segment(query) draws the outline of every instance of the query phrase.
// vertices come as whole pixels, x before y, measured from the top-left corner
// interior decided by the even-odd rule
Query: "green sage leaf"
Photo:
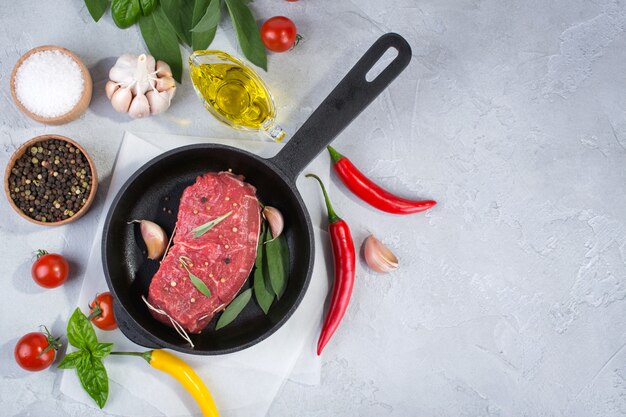
[[[268,280],[266,278],[263,267],[264,242],[267,235],[266,230],[262,229],[260,235],[257,251],[257,256],[255,262],[255,269],[253,279],[253,288],[255,297],[259,305],[265,314],[267,314],[274,300],[275,295]]]
[[[238,316],[248,303],[250,301],[252,294],[252,290],[253,289],[249,288],[238,295],[226,308],[218,320],[216,326],[216,330],[218,330],[229,324]]]
[[[141,13],[141,9],[139,0],[113,0],[111,8],[113,20],[118,27],[124,29],[133,25],[138,19]]]
[[[90,352],[99,344],[94,330],[91,324],[79,308],[76,308],[69,321],[67,327],[67,335],[69,343],[77,348],[87,350]]]
[[[80,350],[79,351],[73,352],[66,355],[58,366],[58,368],[63,369],[70,369],[78,367],[78,361],[82,360],[82,356],[89,355],[88,351]]]
[[[289,269],[289,249],[284,235],[281,235],[265,244],[265,253],[267,268],[270,280],[271,286],[278,299],[283,295],[286,288]]]
[[[232,211],[229,212],[210,221],[193,229],[191,232],[193,233],[193,238],[197,238],[203,235],[232,214]]]
[[[267,71],[267,56],[265,47],[261,39],[259,29],[251,12],[248,6],[240,0],[225,0],[232,22],[236,32],[238,41],[245,56],[249,61]]]
[[[182,57],[176,33],[165,16],[161,7],[157,7],[149,16],[142,16],[139,21],[140,29],[147,47],[156,60],[161,60],[170,65],[174,78],[181,83],[182,69]]]
[[[113,343],[98,343],[91,351],[92,355],[97,358],[102,359],[109,355],[111,352],[113,347]]]
[[[213,30],[214,31],[216,29],[220,19],[220,0],[213,0],[209,2],[209,3],[205,13],[198,22],[194,24],[193,29],[192,27],[191,32],[205,32]]]
[[[109,0],[85,0],[85,4],[90,14],[95,22],[98,22],[105,12],[108,6]]]
[[[165,15],[180,39],[187,45],[191,46],[191,32],[194,3],[194,0],[161,0],[160,3]]]
[[[157,5],[157,0],[139,0],[143,16],[147,16],[149,15],[153,12]]]
[[[109,388],[108,385],[108,378],[106,370],[101,360],[91,355],[84,355],[77,363],[76,369],[81,384],[85,390],[94,400],[100,408],[103,408],[107,400]]]
[[[195,287],[200,292],[207,297],[211,297],[212,294],[206,284],[199,278],[190,272],[188,272],[188,275],[192,283]]]

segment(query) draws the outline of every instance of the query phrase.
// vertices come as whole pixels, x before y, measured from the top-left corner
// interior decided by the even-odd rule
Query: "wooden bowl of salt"
[[[13,100],[21,111],[35,121],[50,125],[61,125],[76,119],[86,110],[90,102],[92,94],[92,81],[89,71],[79,58],[69,50],[58,46],[50,45],[45,45],[31,49],[18,60],[13,69],[10,80],[10,89]]]

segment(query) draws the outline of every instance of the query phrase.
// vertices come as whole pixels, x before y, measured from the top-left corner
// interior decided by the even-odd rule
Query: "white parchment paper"
[[[317,184],[301,176],[296,183],[309,210],[314,227],[316,246],[316,261],[310,285],[300,306],[287,323],[266,340],[246,350],[227,355],[212,357],[178,354],[192,365],[211,391],[221,415],[228,417],[247,417],[264,416],[283,383],[289,378],[305,384],[319,384],[320,362],[315,355],[315,347],[322,316],[322,309],[328,290],[329,265],[325,261],[327,233],[319,228],[325,211]],[[109,398],[105,408],[109,413],[141,417],[164,415],[170,417],[197,415],[199,411],[192,398],[172,378],[152,368],[139,358],[127,357],[109,357],[105,361],[110,381]],[[103,225],[110,204],[125,181],[143,164],[166,150],[192,143],[206,142],[219,143],[238,147],[266,157],[276,154],[282,145],[269,142],[213,139],[160,134],[134,134],[126,132],[121,145],[88,263],[85,271],[84,282],[77,305],[86,306],[96,293],[108,290],[103,275],[100,247]],[[96,406],[92,399],[84,392],[74,372],[66,372],[61,379],[61,392],[83,403]],[[145,349],[129,341],[119,330],[104,332],[97,329],[100,341],[115,342],[115,351],[144,351]],[[321,155],[306,170],[315,172],[328,183],[329,161]]]

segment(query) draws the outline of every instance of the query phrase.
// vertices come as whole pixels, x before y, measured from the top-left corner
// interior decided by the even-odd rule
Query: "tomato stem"
[[[294,43],[290,49],[294,49],[300,42],[304,40],[304,37],[302,35],[298,34],[296,34],[296,37]]]
[[[90,315],[87,317],[88,321],[93,321],[91,320],[102,315],[103,311],[101,308],[99,303],[95,300],[94,301],[94,307],[88,306],[91,310]]]
[[[45,255],[46,255],[50,252],[46,252],[48,251],[42,249],[38,249],[36,252],[36,259],[38,259]]]
[[[49,351],[52,350],[59,351],[57,350],[61,347],[60,338],[61,337],[55,338],[53,337],[49,330],[45,325],[44,325],[39,326],[44,328],[48,345],[37,357],[39,358],[40,357]]]

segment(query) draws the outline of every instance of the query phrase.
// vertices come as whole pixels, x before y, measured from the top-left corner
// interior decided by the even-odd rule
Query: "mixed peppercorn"
[[[57,139],[48,139],[37,143],[25,151],[23,155],[16,160],[9,177],[9,189],[11,198],[19,209],[30,218],[43,222],[58,222],[74,216],[86,203],[91,190],[92,182],[92,173],[87,159],[80,149],[63,140]]]

